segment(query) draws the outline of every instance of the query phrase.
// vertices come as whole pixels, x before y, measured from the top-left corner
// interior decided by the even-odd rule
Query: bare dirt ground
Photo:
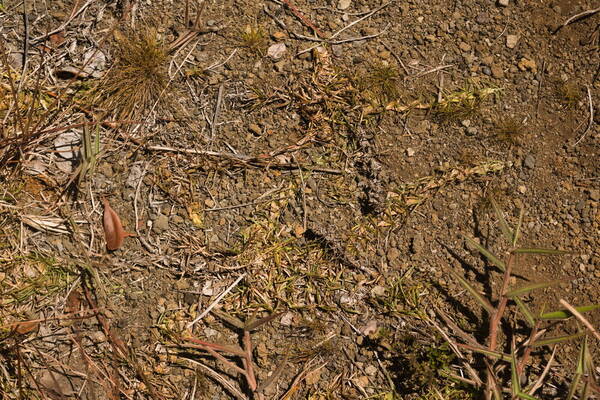
[[[538,398],[567,398],[579,364],[590,399],[599,397],[597,371],[588,360],[596,359],[598,341],[577,317],[558,323],[547,322],[542,313],[564,308],[559,299],[578,306],[594,304],[600,297],[600,129],[599,3],[591,0],[451,0],[378,1],[374,0],[212,1],[0,0],[0,163],[0,394],[6,399],[127,399],[308,398],[451,399],[482,398],[493,392],[486,374],[493,369],[497,385],[515,394],[515,383]],[[569,250],[568,255],[514,257],[502,243],[503,225],[493,205],[513,228],[521,218],[520,246]],[[108,251],[103,222],[105,198],[132,236],[114,251]],[[488,321],[501,306],[507,289],[548,281],[559,281],[506,303],[509,313],[498,319],[498,346],[490,345],[495,329]],[[498,267],[462,237],[468,235],[509,262]],[[525,342],[564,336],[571,340],[530,347]],[[594,328],[600,320],[597,309],[584,314]],[[511,380],[510,356],[518,356],[516,380]],[[526,308],[535,314],[528,331]],[[487,305],[470,291],[491,299]]]

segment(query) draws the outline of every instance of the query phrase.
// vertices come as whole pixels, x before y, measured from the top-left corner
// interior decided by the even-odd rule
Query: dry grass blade
[[[528,391],[528,395],[532,395],[541,387],[543,383],[545,378],[549,372],[553,362],[556,352],[557,347],[555,346],[554,346],[549,360],[548,361],[542,373],[533,386]]]
[[[585,325],[588,330],[598,339],[600,340],[600,334],[595,328],[578,310],[563,299],[560,299],[560,304],[562,305],[581,322]]]
[[[511,357],[511,354],[502,353],[495,351],[490,350],[486,348],[478,346],[473,346],[465,344],[457,344],[458,347],[461,347],[472,351],[478,353],[485,355],[497,360],[510,361]]]
[[[252,331],[256,329],[264,324],[269,322],[274,319],[284,314],[283,312],[278,312],[280,313],[274,313],[266,317],[253,321],[248,322],[244,329],[248,331]]]

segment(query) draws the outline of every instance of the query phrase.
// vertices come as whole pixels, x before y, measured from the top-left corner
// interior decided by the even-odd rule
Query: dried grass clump
[[[520,145],[525,137],[527,132],[527,126],[524,119],[521,119],[513,116],[509,116],[498,119],[495,124],[494,131],[494,138],[500,142],[504,142],[513,145]]]
[[[140,32],[127,35],[120,33],[115,33],[116,45],[116,59],[113,67],[100,82],[97,91],[100,97],[100,106],[109,112],[114,111],[118,119],[132,119],[139,118],[143,113],[148,111],[157,103],[165,104],[168,96],[165,90],[169,81],[167,69],[168,65],[168,48],[160,39],[156,31],[148,29]]]

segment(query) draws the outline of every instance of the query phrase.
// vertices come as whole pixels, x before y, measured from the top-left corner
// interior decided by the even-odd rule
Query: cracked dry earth
[[[82,123],[102,117],[118,121],[118,110],[85,103],[86,91],[116,66],[118,34],[152,28],[162,43],[173,43],[185,34],[198,12],[195,2],[154,1],[31,1],[26,2],[31,39],[60,27],[48,40],[32,41],[28,63],[32,86],[38,78],[47,109],[60,89],[70,88],[62,110],[36,127],[45,132],[6,162],[1,180],[0,345],[2,398],[162,399],[273,398],[407,398],[479,398],[480,392],[444,377],[442,368],[463,372],[436,325],[445,327],[441,313],[478,338],[486,338],[484,313],[450,272],[459,273],[480,292],[497,296],[502,276],[461,239],[464,233],[500,253],[498,224],[486,198],[493,197],[514,225],[523,207],[522,245],[569,250],[573,253],[558,257],[529,257],[517,266],[514,277],[520,283],[562,279],[564,284],[532,294],[527,300],[533,309],[556,309],[561,297],[578,306],[598,302],[600,289],[599,56],[600,14],[591,13],[562,26],[571,17],[599,6],[592,0],[443,0],[377,1],[373,0],[203,1],[200,33],[167,54],[164,67],[168,83],[159,103],[136,111],[144,123],[105,124],[87,131],[100,137],[95,167],[72,189],[80,158]],[[259,389],[253,393],[251,381],[188,338],[235,346],[245,346],[239,323],[271,315],[275,317],[251,332],[253,373]],[[21,2],[0,1],[0,31],[7,55],[3,66],[22,72],[23,19]],[[562,347],[538,398],[565,398],[578,350],[575,341]],[[118,250],[107,252],[102,222],[102,199],[106,197],[127,230],[135,233]],[[4,138],[16,133],[10,130],[8,69],[4,68],[0,96]],[[540,350],[526,379],[535,380],[551,354]],[[577,332],[575,321],[551,330],[556,335]],[[247,372],[247,360],[236,356],[227,359]],[[600,321],[598,311],[585,314],[596,327]],[[598,342],[590,338],[592,353],[596,356]]]

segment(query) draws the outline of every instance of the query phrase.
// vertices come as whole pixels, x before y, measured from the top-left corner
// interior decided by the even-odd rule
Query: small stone
[[[492,73],[489,67],[485,66],[484,65],[481,69],[483,74],[488,75],[486,76],[490,76]]]
[[[462,120],[461,123],[462,126],[467,128],[471,125],[471,121],[467,119],[466,120]]]
[[[459,45],[460,50],[466,52],[470,52],[472,48],[471,47],[468,43],[462,42]]]
[[[262,130],[259,125],[255,124],[256,123],[251,123],[248,128],[250,131],[251,132],[257,136],[259,136],[262,134]]]
[[[369,384],[369,380],[368,376],[361,376],[353,378],[353,382],[359,387],[364,389]]]
[[[286,64],[287,64],[285,60],[281,60],[274,64],[274,67],[277,72],[284,72]]]
[[[535,158],[530,154],[528,154],[525,158],[523,164],[526,168],[533,169],[535,166]]]
[[[283,56],[287,49],[285,43],[278,43],[271,45],[267,50],[267,55],[274,60],[278,60]]]
[[[412,148],[407,148],[406,151],[407,156],[410,157],[414,156],[414,155],[416,151]]]
[[[506,7],[509,5],[509,0],[498,0],[497,3],[499,6]]]
[[[273,32],[272,37],[273,39],[279,41],[283,40],[287,38],[287,34],[285,32],[281,31],[278,31],[274,33]]]
[[[527,189],[525,185],[519,185],[517,189],[520,192],[518,193],[524,194],[526,193]]]
[[[158,234],[163,232],[169,229],[169,221],[168,216],[160,214],[153,222],[153,226],[152,228],[154,232]]]
[[[386,257],[387,255],[387,260],[389,263],[393,263],[397,261],[400,257],[400,253],[396,247],[390,247],[387,252]]]
[[[469,136],[473,136],[477,135],[478,131],[479,130],[475,127],[469,127],[468,129],[467,127],[466,134]]]
[[[423,249],[425,245],[425,242],[422,235],[420,234],[416,234],[412,239],[411,248],[411,252],[416,255],[420,253]]]
[[[365,373],[370,376],[374,376],[377,374],[378,370],[374,365],[369,365],[365,367]]]
[[[371,290],[371,294],[376,297],[382,297],[385,295],[386,289],[382,286],[378,285],[374,287]]]
[[[533,72],[537,72],[537,66],[535,61],[533,60],[528,59],[524,57],[520,60],[518,64],[518,68],[522,71],[528,70]]]
[[[349,8],[351,4],[351,0],[339,0],[337,7],[340,10],[345,10]]]
[[[486,56],[481,59],[482,64],[489,66],[491,66],[492,65],[494,60],[493,56]]]
[[[376,320],[370,320],[367,324],[360,329],[362,335],[367,336],[371,335],[371,334],[376,332],[378,327],[377,322]]]
[[[591,189],[589,195],[590,199],[594,201],[599,201],[600,199],[600,190],[596,189]]]
[[[293,313],[291,312],[287,312],[281,317],[280,324],[284,326],[291,326],[292,324],[293,317]]]
[[[491,66],[491,72],[493,77],[497,79],[500,79],[504,77],[504,72],[502,68],[499,65],[495,64]]]
[[[80,133],[73,131],[68,131],[63,133],[56,137],[54,141],[54,145],[55,149],[59,155],[63,158],[67,160],[73,160],[75,152],[79,146],[80,142]]]
[[[514,49],[516,46],[520,38],[518,35],[507,35],[506,40],[506,46],[510,49]]]

